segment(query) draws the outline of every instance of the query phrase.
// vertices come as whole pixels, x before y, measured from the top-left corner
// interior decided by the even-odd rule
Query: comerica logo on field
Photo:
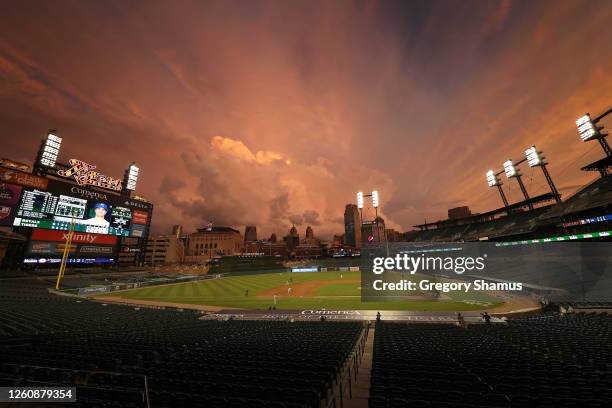
[[[413,274],[423,271],[453,272],[457,274],[462,274],[467,271],[481,271],[485,269],[486,254],[479,257],[458,257],[426,256],[424,253],[419,256],[413,256],[406,254],[398,254],[393,257],[377,257],[373,258],[372,270],[374,274],[379,275],[387,271],[395,271],[406,272]]]

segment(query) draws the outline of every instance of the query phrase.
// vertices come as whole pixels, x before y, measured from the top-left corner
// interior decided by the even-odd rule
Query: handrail
[[[358,339],[357,340],[353,349],[342,364],[340,371],[332,382],[332,392],[331,397],[326,395],[326,403],[325,408],[336,408],[336,398],[340,396],[340,407],[342,408],[344,404],[344,396],[343,383],[348,377],[349,399],[352,399],[352,386],[353,382],[356,382],[360,364],[361,364],[365,350],[365,343],[366,343],[369,331],[369,321],[366,321]]]

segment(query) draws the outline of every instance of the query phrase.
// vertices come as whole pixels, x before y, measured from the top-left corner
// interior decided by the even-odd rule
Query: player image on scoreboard
[[[87,232],[107,233],[110,226],[110,222],[109,205],[103,202],[95,202],[92,210],[90,207],[88,215],[90,217],[79,222],[87,226]]]

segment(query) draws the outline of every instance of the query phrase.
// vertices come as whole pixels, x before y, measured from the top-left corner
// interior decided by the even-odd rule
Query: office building
[[[246,226],[245,229],[244,240],[245,244],[250,243],[248,242],[253,242],[257,241],[257,233],[256,226]]]
[[[344,245],[348,247],[356,248],[360,248],[362,241],[361,215],[357,206],[353,204],[347,204],[345,209],[344,216],[345,233],[344,236]]]
[[[184,255],[185,249],[183,241],[172,233],[171,235],[161,235],[152,237],[148,239],[146,245],[144,261],[146,265],[182,264],[184,260]]]
[[[236,229],[229,227],[219,227],[208,226],[210,227],[199,229],[196,232],[189,235],[186,259],[186,262],[201,263],[216,257],[227,256],[231,256],[243,252],[244,244],[242,234]]]

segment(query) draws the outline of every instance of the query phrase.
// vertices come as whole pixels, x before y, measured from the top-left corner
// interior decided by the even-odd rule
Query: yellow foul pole
[[[55,287],[56,290],[59,290],[60,282],[63,277],[70,248],[72,240],[74,229],[74,218],[72,218],[63,253],[62,260],[60,264],[60,267]]]

